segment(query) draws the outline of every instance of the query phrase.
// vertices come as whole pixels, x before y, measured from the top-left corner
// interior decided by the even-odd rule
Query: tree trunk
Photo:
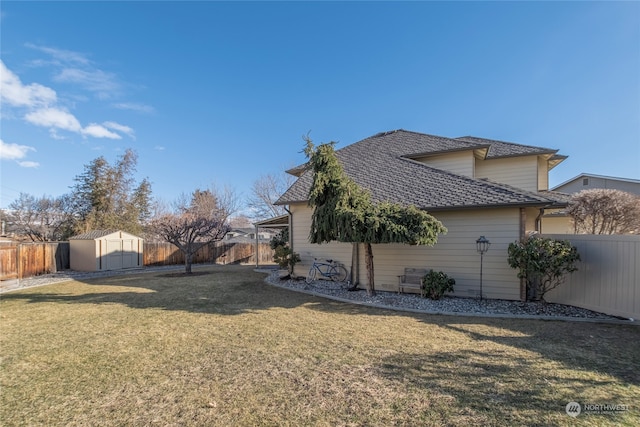
[[[370,243],[365,243],[365,254],[367,274],[368,278],[367,287],[367,292],[369,296],[375,295],[374,272],[373,256],[372,247]]]
[[[193,255],[190,253],[185,253],[185,273],[187,274],[191,274],[192,272],[192,261]]]

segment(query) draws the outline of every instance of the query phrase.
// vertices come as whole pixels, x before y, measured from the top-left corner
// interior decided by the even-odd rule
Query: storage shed
[[[106,230],[95,230],[90,232],[74,236],[69,239],[70,245],[70,269],[77,271],[100,271],[143,267],[143,239],[122,231]]]

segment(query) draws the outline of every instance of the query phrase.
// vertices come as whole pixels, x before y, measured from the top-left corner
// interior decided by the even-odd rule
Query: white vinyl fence
[[[571,305],[626,318],[640,319],[640,236],[632,235],[586,235],[546,234],[542,236],[563,240],[568,240],[578,249],[581,259],[578,265],[579,270],[568,276],[563,284],[546,295],[545,299],[549,302]]]

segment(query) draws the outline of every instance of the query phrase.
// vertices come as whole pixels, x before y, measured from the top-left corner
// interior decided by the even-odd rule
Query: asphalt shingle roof
[[[481,138],[470,136],[463,137],[457,138],[455,140],[478,144],[485,144],[490,146],[489,152],[487,154],[486,158],[488,159],[495,158],[542,154],[555,154],[557,150],[547,148],[531,146],[495,140]]]
[[[495,157],[549,153],[555,153],[555,150],[476,138],[455,139],[401,130],[377,134],[336,151],[338,157],[347,175],[362,187],[369,190],[374,201],[386,201],[408,205],[412,205],[429,210],[508,206],[542,206],[562,202],[559,198],[523,190],[482,179],[475,179],[428,166],[409,158],[422,154],[470,149],[488,149],[490,154],[496,143]],[[308,201],[308,193],[312,183],[312,170],[307,170],[298,179],[280,198],[276,203],[283,204]]]
[[[70,240],[92,240],[100,238],[119,231],[119,230],[114,229],[112,230],[93,230],[89,232],[73,236],[68,239]]]

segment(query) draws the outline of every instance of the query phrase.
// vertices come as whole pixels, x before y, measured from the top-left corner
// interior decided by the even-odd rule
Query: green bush
[[[275,250],[278,246],[288,246],[289,236],[288,229],[282,229],[279,233],[272,237],[270,241],[270,247]]]
[[[453,285],[455,284],[455,280],[443,272],[436,272],[432,269],[422,278],[422,296],[435,300],[439,299],[447,292],[453,292]]]
[[[288,244],[289,237],[287,229],[283,229],[280,233],[273,237],[270,242],[270,246],[274,251],[274,261],[278,264],[280,268],[288,270],[289,274],[293,274],[294,266],[302,260],[299,255],[291,250]]]
[[[517,278],[526,279],[528,299],[545,301],[544,295],[564,282],[564,278],[567,273],[571,273],[577,270],[576,264],[580,259],[577,249],[567,240],[555,240],[550,238],[534,237],[529,238],[523,242],[515,242],[510,244],[508,248],[508,262],[511,267],[519,270]]]
[[[292,251],[289,247],[283,246],[279,246],[275,248],[274,260],[280,267],[289,271],[289,275],[293,273],[294,266],[301,261],[300,255]]]

